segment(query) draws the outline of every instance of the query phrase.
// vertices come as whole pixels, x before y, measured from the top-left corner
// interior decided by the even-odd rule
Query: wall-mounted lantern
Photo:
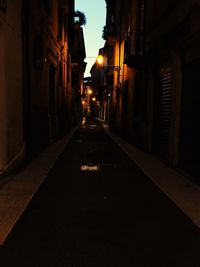
[[[104,59],[103,55],[98,55],[96,59],[96,63],[100,66],[102,66],[102,68],[114,70],[112,71],[119,71],[120,69],[120,67],[119,66],[109,65],[105,64],[105,57]]]

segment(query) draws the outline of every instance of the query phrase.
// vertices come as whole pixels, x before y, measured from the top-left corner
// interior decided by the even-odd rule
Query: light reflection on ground
[[[82,120],[82,125],[85,125],[86,121],[86,117],[83,117]]]

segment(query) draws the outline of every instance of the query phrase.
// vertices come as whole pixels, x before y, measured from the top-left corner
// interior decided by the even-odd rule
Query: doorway
[[[181,111],[180,148],[180,167],[190,174],[195,177],[200,178],[200,165],[199,167],[200,159],[199,153],[200,149],[200,125],[199,121],[200,115],[200,88],[199,90],[200,82],[200,58],[183,66],[182,95]]]
[[[58,133],[57,110],[57,100],[58,96],[57,95],[56,76],[56,67],[51,63],[50,62],[49,69],[49,99],[48,97],[49,103],[48,102],[49,108],[49,135],[50,141],[54,141],[57,137]]]

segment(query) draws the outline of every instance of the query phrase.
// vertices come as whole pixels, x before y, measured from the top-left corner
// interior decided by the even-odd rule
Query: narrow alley
[[[111,267],[180,267],[200,267],[199,249],[200,245],[200,230],[183,213],[142,171],[113,141],[105,132],[99,120],[92,122],[87,122],[79,127],[73,135],[53,167],[40,186],[38,190],[0,249],[1,267]]]
[[[149,0],[1,0],[0,5],[0,267],[200,267],[200,98],[200,1]]]

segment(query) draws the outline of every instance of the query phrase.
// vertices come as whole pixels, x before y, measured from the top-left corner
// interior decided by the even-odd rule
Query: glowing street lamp
[[[90,96],[93,92],[91,89],[88,89],[88,93]]]
[[[103,64],[104,62],[104,57],[102,55],[98,55],[96,59],[97,64],[99,65],[103,65],[103,66],[105,68],[109,68],[115,71],[119,71],[120,69],[120,67],[118,66],[108,65],[104,65]]]
[[[104,61],[104,59],[102,55],[98,55],[96,59],[96,61],[98,65],[102,65]]]

